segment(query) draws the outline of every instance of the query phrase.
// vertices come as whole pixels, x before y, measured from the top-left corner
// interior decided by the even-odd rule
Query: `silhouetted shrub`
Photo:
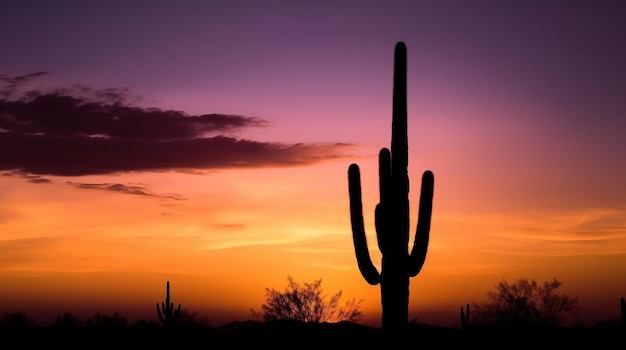
[[[51,327],[57,329],[74,329],[81,328],[83,325],[82,320],[75,316],[69,311],[65,311],[62,313],[57,315],[55,321],[51,322]]]
[[[194,311],[192,312],[186,309],[182,309],[175,321],[174,325],[179,328],[192,329],[203,329],[210,328],[210,323],[206,317],[200,317],[198,313]]]
[[[20,311],[15,312],[11,312],[5,311],[0,317],[0,328],[21,329],[29,329],[33,328],[34,324],[33,319],[25,313]]]
[[[137,321],[131,325],[129,326],[133,329],[136,330],[156,330],[159,328],[159,324],[157,322],[153,321],[147,321],[142,319]]]
[[[283,292],[278,291],[274,289],[266,288],[266,303],[261,306],[262,312],[251,310],[254,317],[263,319],[264,321],[283,320],[292,320],[306,322],[335,322],[346,321],[355,322],[362,317],[362,313],[360,309],[361,300],[351,299],[341,304],[342,294],[342,290],[332,296],[327,300],[323,292],[321,285],[322,279],[316,280],[311,283],[298,284],[292,277],[288,275],[288,285]]]
[[[96,313],[91,317],[86,320],[86,326],[91,329],[114,330],[122,330],[126,328],[127,324],[127,319],[121,316],[119,312],[115,311],[113,314],[109,315],[108,314]]]
[[[481,325],[516,326],[546,326],[553,327],[559,325],[565,314],[574,312],[577,308],[577,298],[557,293],[557,289],[563,284],[555,278],[551,281],[543,283],[540,287],[534,279],[519,278],[516,282],[510,284],[503,279],[494,289],[487,292],[489,302],[473,305],[473,323]]]

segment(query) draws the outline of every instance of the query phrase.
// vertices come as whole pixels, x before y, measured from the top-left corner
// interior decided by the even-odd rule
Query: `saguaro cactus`
[[[157,311],[159,319],[164,325],[168,326],[172,326],[177,318],[180,314],[181,310],[181,304],[178,304],[178,306],[175,310],[173,302],[170,302],[170,283],[168,280],[166,283],[166,297],[165,302],[161,303],[161,308],[158,302],[156,304]]]
[[[378,244],[382,257],[380,274],[372,262],[368,248],[364,226],[361,189],[360,172],[358,164],[350,164],[348,172],[351,222],[355,250],[358,266],[363,277],[371,285],[381,284],[382,327],[389,329],[404,328],[408,325],[409,279],[419,273],[425,261],[429,239],[434,183],[433,173],[428,170],[423,173],[416,233],[411,253],[408,253],[409,229],[409,198],[407,114],[407,87],[406,83],[407,63],[406,43],[398,42],[395,48],[392,120],[391,151],[385,147],[379,151],[379,177],[380,201],[375,208],[375,225]]]
[[[461,328],[464,329],[468,327],[470,319],[470,307],[469,303],[467,304],[466,305],[466,309],[464,312],[463,306],[461,306],[460,311],[461,324]]]

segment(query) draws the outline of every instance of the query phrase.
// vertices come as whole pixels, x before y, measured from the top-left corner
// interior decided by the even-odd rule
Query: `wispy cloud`
[[[244,167],[290,166],[310,164],[326,159],[340,156],[340,151],[347,145],[337,144],[288,144],[256,141],[236,138],[233,133],[252,127],[266,127],[270,125],[268,121],[255,117],[219,114],[189,115],[181,111],[166,110],[138,107],[129,103],[130,95],[126,88],[97,90],[79,84],[69,89],[54,89],[47,91],[23,88],[29,82],[46,73],[37,73],[18,77],[0,76],[0,148],[8,151],[0,153],[0,169],[42,175],[74,176],[139,171],[187,170]]]
[[[2,176],[11,177],[17,177],[27,179],[29,182],[38,184],[51,183],[51,180],[38,175],[31,174],[20,171],[9,171],[11,172],[6,172],[1,174]]]
[[[547,215],[536,214],[534,218],[529,216],[522,219],[504,216],[498,221],[502,224],[497,228],[492,228],[492,233],[484,235],[484,239],[492,241],[493,252],[498,251],[508,255],[523,254],[536,254],[540,252],[546,255],[562,256],[567,255],[576,255],[588,253],[599,254],[623,254],[626,250],[626,210],[622,208],[587,208],[579,210]]]
[[[176,194],[159,194],[151,192],[142,186],[136,185],[127,185],[116,183],[84,183],[72,182],[68,181],[67,184],[71,185],[77,188],[86,189],[91,189],[98,190],[109,191],[126,194],[151,197],[162,199],[177,200],[185,200],[186,198],[180,195]]]

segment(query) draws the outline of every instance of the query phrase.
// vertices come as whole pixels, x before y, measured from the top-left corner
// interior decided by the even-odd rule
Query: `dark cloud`
[[[4,74],[0,74],[0,98],[5,99],[10,99],[25,94],[29,89],[29,83],[35,80],[40,77],[49,74],[46,72],[37,72],[22,76],[11,76]]]
[[[10,172],[2,173],[2,176],[13,177],[17,177],[27,179],[29,182],[39,184],[45,183],[49,183],[52,181],[51,180],[44,178],[39,175],[36,175],[23,172],[19,171],[12,171]]]
[[[32,178],[34,179],[29,179],[29,182],[38,184],[45,183],[50,183],[51,181],[51,180],[43,178]]]
[[[183,196],[176,194],[158,194],[148,191],[145,187],[136,185],[127,185],[116,183],[87,183],[69,182],[68,180],[67,184],[71,185],[77,188],[86,189],[91,189],[109,191],[127,194],[142,196],[152,197],[161,199],[180,200],[186,200]]]
[[[94,90],[88,87],[78,85],[70,89],[57,89],[46,92],[22,89],[22,85],[44,73],[36,73],[31,75],[16,77],[0,76],[0,150],[0,170],[16,170],[24,173],[69,176],[137,171],[150,171],[247,167],[286,166],[308,164],[335,156],[342,145],[320,145],[267,143],[235,138],[231,133],[250,127],[262,127],[270,125],[267,121],[254,117],[218,114],[190,115],[180,111],[138,107],[128,103],[130,95],[126,89],[114,89]]]

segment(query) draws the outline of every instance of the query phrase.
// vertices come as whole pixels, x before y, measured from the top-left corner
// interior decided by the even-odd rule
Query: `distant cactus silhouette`
[[[428,170],[423,173],[416,233],[413,248],[408,255],[409,227],[409,199],[407,113],[407,89],[406,85],[407,59],[406,46],[404,42],[398,42],[395,47],[392,120],[391,152],[388,148],[381,149],[379,155],[379,175],[380,201],[375,208],[375,223],[378,245],[382,255],[381,273],[371,261],[365,233],[363,216],[360,171],[357,164],[350,164],[348,171],[351,224],[357,262],[362,276],[371,285],[381,284],[382,327],[388,329],[406,328],[408,324],[409,278],[418,275],[425,261],[429,239],[434,183],[433,173]]]
[[[623,297],[619,299],[620,313],[622,316],[621,321],[622,319],[622,327],[626,327],[626,299],[624,299]]]
[[[156,303],[156,307],[159,319],[164,325],[169,326],[174,325],[175,321],[179,317],[181,310],[181,304],[178,304],[178,306],[175,310],[173,302],[170,302],[170,284],[168,280],[166,283],[166,297],[165,302],[161,303],[161,308],[158,302]]]
[[[466,329],[468,327],[470,319],[470,305],[468,304],[466,304],[466,309],[464,312],[463,306],[461,306],[460,311],[461,323],[461,327],[462,329]]]

